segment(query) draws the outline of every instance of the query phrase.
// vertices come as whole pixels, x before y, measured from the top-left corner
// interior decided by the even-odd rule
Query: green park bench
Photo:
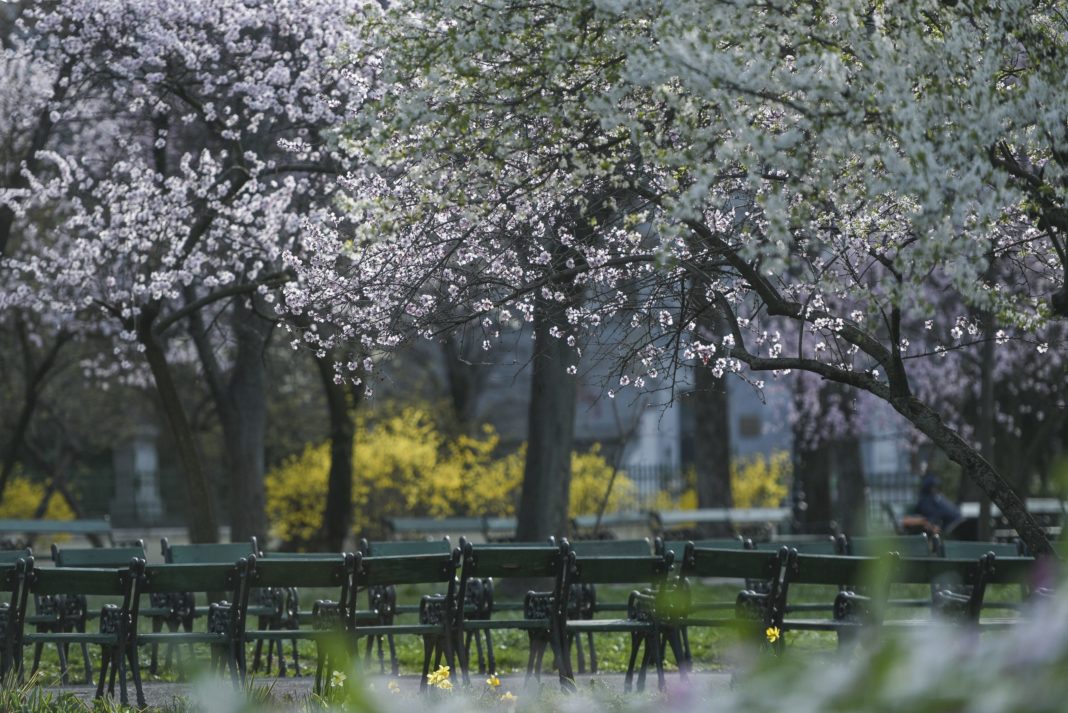
[[[425,690],[432,659],[436,669],[444,655],[452,676],[456,676],[456,662],[465,663],[459,644],[457,605],[457,571],[460,555],[458,549],[450,554],[363,557],[363,553],[356,553],[352,595],[347,603],[347,610],[341,610],[347,633],[355,647],[359,638],[396,635],[414,635],[422,638],[424,649],[423,674],[419,689]],[[362,624],[366,619],[358,616],[357,602],[360,589],[408,584],[445,585],[446,592],[440,594],[424,595],[420,601],[419,624]]]
[[[770,526],[774,532],[780,526],[790,522],[793,516],[790,508],[704,508],[692,510],[668,510],[649,513],[648,518],[653,532],[670,540],[672,532],[683,530],[688,532],[705,525],[715,525],[723,527],[748,529],[760,526]]]
[[[435,540],[371,541],[362,538],[358,550],[366,557],[448,554],[452,552],[451,541],[447,535]],[[368,587],[368,610],[378,612],[378,625],[393,625],[396,616],[406,614],[419,614],[420,604],[398,604],[396,586]],[[381,672],[385,670],[383,643],[388,643],[391,673],[396,676],[399,671],[399,661],[396,654],[395,640],[392,634],[384,637],[368,637],[366,644],[366,657],[369,661],[376,644]]]
[[[170,563],[146,565],[143,560],[138,562],[132,588],[132,604],[129,615],[134,627],[133,636],[128,644],[130,655],[136,660],[136,650],[142,646],[207,644],[211,648],[211,667],[218,671],[227,670],[235,684],[244,683],[247,668],[242,636],[248,609],[249,593],[248,574],[256,557],[249,555],[231,563]],[[207,609],[205,631],[186,630],[139,632],[140,599],[144,595],[155,595],[179,591],[208,596],[225,591],[227,599],[211,603]],[[143,692],[140,688],[138,662],[135,683],[138,687],[138,705],[145,706]]]
[[[29,586],[29,580],[32,575],[34,562],[31,549],[0,551],[0,592],[9,594],[8,600],[0,604],[0,679],[4,679],[11,672],[21,670],[22,652],[22,637]]]
[[[194,592],[189,590],[176,590],[171,592],[155,591],[149,593],[149,606],[140,610],[140,614],[151,619],[153,633],[160,633],[166,627],[169,632],[176,632],[180,629],[192,633],[196,618],[206,616],[210,610],[210,605],[197,606]],[[219,564],[230,565],[242,558],[258,553],[258,542],[254,536],[248,542],[224,543],[171,544],[167,538],[161,538],[161,554],[166,564]],[[156,674],[159,669],[159,645],[153,641],[151,645],[150,672]],[[166,651],[165,666],[170,667],[173,655],[180,656],[180,648],[170,643]],[[268,607],[260,607],[257,603],[253,614],[266,615]],[[225,590],[206,592],[206,596],[212,596]],[[190,642],[189,652],[192,656],[192,646]],[[270,613],[276,611],[272,606]]]
[[[654,615],[656,602],[665,591],[674,556],[669,552],[662,556],[651,555],[647,548],[644,555],[583,555],[573,550],[571,545],[564,541],[565,558],[562,591],[569,592],[573,586],[604,584],[637,584],[645,591],[634,591],[630,596],[625,616],[613,619],[570,619],[567,602],[557,602],[555,608],[556,624],[563,652],[558,662],[562,682],[567,687],[573,687],[574,672],[571,665],[570,642],[580,634],[620,632],[629,634],[631,641],[629,662],[625,678],[625,689],[630,690],[634,677],[636,658],[639,650],[644,648],[642,663],[638,671],[637,688],[643,690],[648,662],[656,665],[659,689],[664,689],[663,658],[660,653],[661,637],[663,632],[681,667],[683,659],[681,641],[676,630],[662,630]]]
[[[34,519],[10,519],[0,519],[0,538],[15,535],[26,535],[31,543],[38,535],[55,535],[59,534],[86,537],[96,546],[101,546],[104,541],[114,544],[111,522],[107,518],[97,519],[60,520]]]
[[[129,615],[132,592],[131,581],[135,575],[133,566],[129,562],[122,568],[70,567],[34,568],[30,580],[30,590],[36,598],[83,598],[89,595],[109,597],[112,601],[103,606],[98,617],[99,628],[97,633],[82,631],[47,630],[24,634],[21,638],[21,644],[38,646],[47,643],[55,644],[62,653],[72,645],[101,646],[101,662],[96,697],[103,697],[106,685],[109,695],[114,695],[117,673],[121,683],[121,703],[128,704],[127,674],[132,673],[134,684],[140,697],[141,686],[135,653],[129,647],[131,633]]]
[[[39,594],[34,595],[35,614],[27,618],[27,623],[33,625],[36,633],[58,632],[71,632],[86,633],[89,620],[95,618],[96,612],[89,611],[86,595],[66,593],[57,595]],[[118,569],[128,568],[133,558],[144,558],[143,544],[139,542],[133,545],[120,547],[62,548],[56,544],[51,545],[51,556],[54,566],[68,568],[95,568]],[[69,642],[56,642],[62,682],[69,683]],[[92,662],[89,655],[87,641],[77,642],[81,648],[86,684],[92,681]],[[40,639],[34,646],[31,672],[37,671],[45,643]]]
[[[621,540],[578,540],[569,542],[571,550],[579,557],[599,557],[610,556],[647,557],[653,552],[648,538]],[[615,602],[599,600],[595,586],[592,582],[572,585],[568,598],[568,617],[574,619],[593,619],[600,612],[626,612],[628,606],[627,602]],[[595,642],[593,632],[589,630],[586,635],[590,666],[589,673],[597,673],[598,668]],[[581,674],[586,672],[585,654],[581,638],[567,642],[574,645],[576,657],[577,672]]]
[[[486,644],[486,661],[483,660],[481,646],[477,646],[479,673],[497,673],[492,632],[502,630],[524,631],[528,634],[529,646],[526,674],[527,681],[533,675],[540,679],[542,660],[546,647],[551,646],[558,660],[562,653],[553,626],[552,610],[561,592],[563,554],[560,547],[552,544],[523,543],[477,544],[463,542],[459,596],[465,604],[460,614],[459,628],[463,636],[463,651],[468,663],[464,666],[465,676],[469,666],[471,640],[478,642],[483,636]],[[496,612],[515,609],[502,607],[494,600],[495,580],[517,580],[528,586],[539,579],[552,583],[541,591],[529,591],[524,598],[521,607],[523,618],[493,618]]]
[[[330,671],[326,666],[331,653],[345,650],[344,632],[340,613],[345,611],[355,596],[352,582],[355,569],[354,555],[316,553],[312,556],[292,556],[286,553],[278,553],[270,556],[252,557],[248,584],[255,589],[287,591],[297,586],[319,588],[338,588],[335,607],[322,606],[330,602],[320,601],[313,610],[314,628],[289,627],[285,628],[261,627],[244,631],[239,648],[244,649],[244,642],[255,642],[258,659],[261,642],[277,642],[280,658],[283,639],[292,641],[296,650],[296,640],[314,641],[317,648],[317,663],[315,675],[315,692],[320,693],[324,690],[325,678]]]

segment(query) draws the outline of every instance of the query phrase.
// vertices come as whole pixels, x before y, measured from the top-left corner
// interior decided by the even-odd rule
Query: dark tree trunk
[[[532,373],[528,428],[528,440],[523,481],[518,513],[517,539],[521,541],[540,542],[551,536],[565,536],[568,531],[568,515],[577,379],[567,372],[567,366],[577,358],[565,339],[552,336],[549,331],[554,327],[565,333],[571,330],[566,318],[566,305],[539,296],[535,302],[534,325],[534,353],[531,363]]]
[[[184,477],[188,499],[187,517],[190,540],[194,543],[205,543],[218,542],[219,535],[215,504],[215,496],[202,463],[195,439],[164,351],[151,330],[151,317],[137,329],[139,340],[145,349],[145,355],[156,384],[161,406],[175,441]]]
[[[325,357],[316,359],[327,401],[329,415],[331,448],[331,463],[328,478],[327,499],[324,508],[323,531],[326,546],[331,551],[341,551],[345,540],[352,530],[355,426],[353,412],[356,405],[353,391],[344,383],[335,383],[334,358],[329,354]]]
[[[485,370],[468,358],[469,351],[468,336],[461,334],[453,334],[444,339],[441,343],[443,354],[449,395],[457,434],[471,434],[475,426],[474,422],[479,389],[482,383]]]
[[[867,533],[867,507],[866,488],[860,442],[856,436],[848,436],[834,444],[834,468],[837,476],[836,485],[839,516],[842,531],[851,536],[861,536]]]
[[[995,356],[994,352],[995,344],[994,340],[995,332],[993,320],[988,317],[985,333],[986,340],[981,347],[980,358],[980,375],[981,373],[977,431],[980,452],[985,460],[990,463],[994,463],[995,427],[996,411],[994,378]],[[980,511],[977,526],[977,540],[982,541],[992,540],[991,501],[986,492],[980,492]]]
[[[230,473],[230,516],[231,540],[235,542],[245,541],[254,536],[264,543],[267,530],[265,483],[265,461],[267,409],[266,369],[264,355],[273,327],[273,322],[260,317],[240,299],[234,306],[234,331],[236,339],[236,353],[226,393],[228,408],[219,410],[229,416],[222,420]]]
[[[1023,501],[985,458],[955,431],[946,425],[939,415],[927,405],[914,398],[892,398],[888,401],[897,411],[907,418],[954,462],[961,466],[964,473],[972,478],[1001,511],[1031,552],[1038,554],[1055,554],[1045,532],[1028,512]]]
[[[798,480],[800,508],[797,516],[804,532],[813,534],[832,533],[837,529],[833,511],[830,473],[832,468],[829,445],[820,445],[810,449],[799,445],[795,452],[795,476]]]
[[[694,412],[695,422],[694,455],[696,462],[696,488],[699,508],[730,508],[733,503],[731,487],[731,447],[728,391],[726,381],[713,375],[711,368],[700,366],[695,371],[695,393]],[[729,536],[731,527],[727,524],[706,523],[700,528],[704,537]]]
[[[265,472],[266,420],[267,406],[265,352],[274,323],[261,317],[240,299],[233,306],[232,321],[236,349],[229,375],[225,374],[217,359],[199,311],[190,316],[191,330],[201,363],[223,431],[223,446],[228,470],[230,535],[231,541],[240,542],[255,536],[263,542],[267,532],[264,477]]]
[[[17,322],[16,329],[20,331],[21,342],[24,353],[25,375],[24,396],[15,425],[4,448],[2,463],[0,467],[0,501],[2,501],[4,492],[17,464],[21,447],[25,440],[45,382],[52,371],[60,351],[69,339],[69,335],[62,333],[56,336],[55,340],[40,362],[34,365],[31,343],[25,337],[24,326]]]

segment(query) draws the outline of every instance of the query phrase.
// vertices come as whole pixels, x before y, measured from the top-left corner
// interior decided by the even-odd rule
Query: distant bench
[[[0,519],[0,537],[7,537],[13,535],[26,535],[32,538],[44,534],[60,534],[85,536],[97,546],[102,546],[106,538],[107,544],[114,544],[111,522],[105,518],[100,519],[58,520],[32,519]]]
[[[653,530],[659,532],[676,529],[689,525],[717,524],[730,525],[748,525],[769,524],[776,526],[789,522],[792,517],[791,508],[704,508],[693,510],[674,510],[649,513]]]
[[[768,524],[776,526],[789,522],[792,516],[791,508],[707,508],[694,510],[648,511],[632,511],[603,514],[599,523],[596,515],[581,515],[571,519],[572,531],[578,533],[591,533],[595,528],[602,529],[635,527],[650,528],[657,533],[687,525],[714,523],[730,525],[745,525]],[[515,536],[517,521],[516,517],[439,517],[392,517],[386,521],[393,535],[401,539],[417,535],[453,535],[480,533],[488,540],[508,538]]]
[[[517,522],[515,517],[450,517],[442,518],[420,517],[401,517],[388,519],[387,523],[392,534],[402,539],[414,535],[453,535],[479,533],[488,540],[495,538],[514,536]]]

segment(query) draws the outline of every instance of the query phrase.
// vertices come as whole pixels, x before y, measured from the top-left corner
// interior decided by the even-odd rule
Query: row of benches
[[[623,528],[648,529],[655,533],[708,524],[743,526],[766,524],[777,527],[790,521],[792,514],[790,508],[707,508],[695,510],[647,511],[630,511],[607,513],[599,518],[595,515],[582,515],[571,518],[571,531],[577,533],[589,533],[598,530],[613,530]],[[418,535],[439,535],[459,533],[480,534],[488,541],[498,541],[514,537],[517,525],[516,517],[473,516],[440,518],[420,517],[399,517],[387,519],[387,524],[392,534],[402,539]]]
[[[127,549],[54,550],[56,568],[37,568],[27,552],[0,568],[0,588],[11,593],[3,635],[3,667],[21,669],[23,644],[100,645],[103,653],[97,693],[113,690],[117,673],[125,702],[128,673],[142,702],[138,646],[196,642],[212,645],[213,662],[239,681],[247,671],[246,644],[289,640],[313,640],[318,648],[316,687],[322,687],[323,675],[353,654],[356,640],[408,635],[424,637],[424,675],[443,658],[467,680],[470,642],[485,639],[492,659],[491,631],[503,629],[523,630],[529,635],[528,676],[538,672],[546,649],[553,650],[564,687],[572,681],[571,651],[585,635],[609,631],[628,631],[632,645],[626,685],[632,682],[640,649],[645,651],[638,673],[639,687],[652,663],[663,686],[663,651],[670,647],[684,675],[692,663],[687,643],[688,627],[752,622],[752,631],[814,629],[851,633],[861,626],[879,624],[885,595],[857,593],[856,585],[866,580],[866,571],[883,564],[888,582],[934,583],[933,607],[967,621],[977,621],[987,584],[1001,582],[1030,583],[1034,560],[993,554],[931,557],[930,542],[920,536],[882,545],[861,540],[813,542],[769,549],[742,541],[658,542],[655,554],[645,540],[534,544],[472,545],[466,542],[449,552],[449,543],[377,543],[356,554],[255,554],[255,545],[171,546],[166,564],[148,566],[135,550],[127,565],[115,566],[114,558],[131,554]],[[25,634],[27,597],[106,595],[116,599],[100,612],[100,632],[41,630]],[[228,599],[201,610],[207,617],[206,631],[140,631],[141,615],[162,619],[174,613],[160,607],[141,609],[141,595],[156,597],[177,593],[226,591]],[[298,612],[287,628],[249,625],[248,616],[267,616],[252,597],[254,591],[284,592],[298,586],[336,589],[336,599],[317,601],[311,612]],[[738,578],[750,583],[733,604],[733,617],[698,617],[709,606],[689,601],[687,579],[695,577]],[[842,586],[834,602],[832,619],[787,619],[789,586],[804,582]],[[547,581],[544,591],[528,593],[521,604],[522,618],[494,618],[493,614],[516,609],[492,600],[492,580],[513,579]],[[416,583],[435,585],[443,591],[419,600],[419,624],[397,624],[394,617],[403,612],[386,591],[389,586]],[[583,593],[602,583],[638,585],[626,603],[600,604]],[[844,547],[873,553],[906,550],[893,558],[836,553]],[[615,619],[595,619],[594,613],[614,608],[622,614]],[[359,609],[356,594],[367,590],[371,605]],[[233,561],[214,561],[232,556],[237,548],[242,556]]]

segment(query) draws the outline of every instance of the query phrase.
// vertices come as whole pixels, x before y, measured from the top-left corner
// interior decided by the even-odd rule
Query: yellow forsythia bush
[[[731,471],[731,486],[733,505],[738,508],[778,507],[788,493],[788,481],[792,473],[792,465],[789,452],[780,451],[768,456],[759,454],[747,459],[732,462]]]
[[[372,422],[363,417],[358,418],[354,452],[354,531],[374,536],[383,534],[388,517],[405,516],[514,515],[523,475],[525,448],[503,457],[494,456],[501,440],[493,428],[486,424],[478,437],[464,436],[449,440],[438,428],[430,411],[412,407]],[[268,517],[273,524],[274,534],[290,546],[302,547],[314,541],[321,527],[330,463],[330,443],[313,444],[268,473],[266,481]],[[596,512],[612,471],[596,446],[588,452],[572,454],[572,514]],[[633,503],[634,486],[622,472],[618,475],[608,509],[618,509]]]
[[[778,507],[789,492],[788,482],[793,470],[789,452],[779,451],[768,456],[757,454],[747,458],[733,460],[731,466],[731,487],[733,508]],[[655,504],[657,510],[686,510],[697,509],[696,472],[690,468],[685,475],[687,486],[677,497],[663,490],[658,494]]]
[[[0,500],[0,518],[7,519],[25,519],[32,518],[46,492],[46,487],[42,484],[33,481],[22,475],[14,475],[9,481]],[[49,501],[43,517],[47,519],[60,520],[72,520],[76,517],[68,504],[59,494],[53,494]]]

